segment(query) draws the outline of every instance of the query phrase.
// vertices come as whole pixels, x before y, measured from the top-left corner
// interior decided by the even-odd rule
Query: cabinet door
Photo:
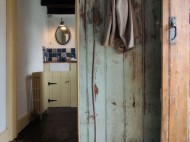
[[[70,84],[71,80],[70,82],[70,77],[62,77],[61,80],[61,94],[62,106],[66,107],[70,107],[71,105],[71,84],[70,86],[71,82]]]
[[[49,78],[49,82],[52,83],[57,83],[55,84],[49,85],[49,94],[50,92],[49,96],[49,99],[52,100],[49,104],[50,107],[61,107],[62,105],[61,93],[60,78]]]
[[[49,82],[51,83],[55,83],[57,84],[53,84],[49,86],[49,90],[50,96],[49,94],[49,99],[52,100],[49,104],[49,107],[70,107],[71,105],[71,94],[70,77],[63,77],[61,78],[49,78]]]

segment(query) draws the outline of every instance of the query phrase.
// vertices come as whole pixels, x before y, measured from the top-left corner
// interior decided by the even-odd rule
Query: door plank
[[[162,140],[163,142],[167,141],[172,142],[188,142],[188,106],[189,84],[189,0],[185,0],[182,2],[175,0],[171,1],[169,6],[167,1],[163,1],[163,39],[162,37],[163,43],[163,73],[162,80],[163,78],[162,91],[162,120]],[[172,45],[168,45],[168,20],[169,16],[175,16],[177,20],[177,31],[176,44]]]
[[[169,67],[168,69],[169,61],[169,45],[168,26],[169,8],[169,0],[163,0],[162,3],[162,38],[162,91],[161,95],[162,95],[161,99],[162,103],[162,116],[161,137],[161,141],[164,142],[168,142],[168,138],[169,120]]]
[[[142,73],[143,68],[142,59],[143,57],[141,44],[138,44],[133,51],[129,52],[125,54],[124,67],[124,101],[125,117],[124,115],[126,126],[124,135],[125,137],[125,141],[139,142],[144,140],[143,139],[144,119],[143,120],[144,114],[144,108],[143,110],[144,103],[143,98],[144,100],[144,91],[142,81],[143,83],[143,71]]]
[[[117,54],[113,48],[108,48],[106,53],[107,59],[106,88],[107,97],[106,98],[106,108],[107,116],[106,114],[107,130],[107,142],[111,142],[118,141],[123,142],[125,141],[124,138],[126,132],[124,127],[125,121],[124,113],[125,114],[126,113],[124,107],[124,91],[123,87],[124,83],[123,78],[124,80],[123,71],[124,71],[123,67],[123,55],[121,54]]]
[[[71,107],[71,89],[74,89],[72,88],[71,87],[71,78],[69,77],[63,77],[61,78],[60,87],[60,92],[61,90],[60,95],[60,97],[59,97],[61,105],[61,107]]]
[[[80,3],[80,33],[79,31],[80,42],[79,57],[80,55],[79,66],[79,70],[80,76],[79,74],[80,82],[79,86],[80,88],[80,97],[79,95],[80,103],[80,142],[87,142],[91,141],[89,139],[91,131],[90,132],[89,125],[89,117],[90,111],[89,106],[90,98],[88,82],[88,75],[86,74],[89,74],[88,70],[88,66],[87,62],[88,60],[87,55],[89,54],[87,50],[88,49],[87,40],[87,36],[88,38],[87,34],[86,36],[88,27],[87,24],[87,4],[86,0],[81,0]]]
[[[134,0],[132,2],[135,7],[134,9],[135,13],[135,17],[137,18],[139,22],[138,24],[139,28],[139,34],[141,38],[138,38],[141,40],[137,40],[135,48],[131,51],[125,53],[124,58],[124,67],[123,74],[124,78],[123,82],[124,90],[124,99],[123,103],[124,107],[124,117],[126,126],[125,127],[124,137],[124,141],[128,141],[137,142],[143,141],[144,135],[143,137],[144,116],[144,112],[143,108],[144,104],[144,87],[143,83],[144,79],[143,62],[144,55],[143,50],[144,50],[143,45],[141,41],[143,41],[143,34],[142,30],[143,28],[143,24],[139,24],[144,22],[143,21],[142,16],[143,11],[142,6],[143,8],[143,4],[142,0]]]
[[[189,0],[183,0],[183,2],[181,2],[177,0],[173,0],[172,2],[171,0],[171,16],[176,16],[177,23],[177,37],[176,39],[177,43],[173,45],[170,46],[170,100],[170,115],[169,136],[169,141],[174,142],[187,142],[188,138],[188,126],[187,128],[188,120],[187,118],[188,114],[188,106],[189,84]]]
[[[54,102],[52,102],[50,103],[52,107],[61,107],[62,106],[61,95],[61,91],[60,78],[54,78],[56,77],[52,78],[51,79],[53,83],[58,83],[54,85],[50,85],[52,90],[52,93],[50,95],[50,99],[53,100],[58,100]]]

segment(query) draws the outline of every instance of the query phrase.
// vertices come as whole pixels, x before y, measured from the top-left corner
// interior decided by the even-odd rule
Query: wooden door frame
[[[80,142],[80,67],[79,63],[80,59],[79,53],[80,49],[79,36],[79,29],[80,29],[79,25],[80,27],[79,22],[80,24],[79,19],[80,14],[79,8],[80,10],[79,0],[75,0],[75,28],[76,26],[75,30],[76,34],[75,33],[76,38],[75,36],[76,41],[76,45],[77,59],[77,85],[78,91],[77,91],[78,107],[78,115],[77,113],[78,117],[78,142]]]
[[[168,12],[169,4],[169,0],[162,0],[162,33],[161,31],[162,36],[162,70],[162,91],[161,95],[162,105],[162,109],[161,130],[161,142],[169,141],[168,140],[168,133],[169,109],[169,100],[168,91],[169,93],[168,86],[169,88],[168,79],[168,74],[169,70],[168,65],[169,56],[168,55],[169,49],[169,45],[168,41],[169,41],[168,27],[168,23],[169,11]],[[163,66],[163,65],[167,65],[165,66]]]
[[[0,141],[6,142],[14,139],[17,135],[17,98],[16,89],[17,88],[16,81],[16,28],[17,30],[16,22],[16,18],[17,14],[16,11],[16,7],[17,1],[15,0],[14,1],[10,0],[6,0],[6,74],[7,72],[6,77],[6,97],[7,103],[6,101],[7,125],[6,130],[1,134],[0,135]]]

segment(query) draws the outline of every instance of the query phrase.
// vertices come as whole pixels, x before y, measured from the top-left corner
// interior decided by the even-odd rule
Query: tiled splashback
[[[76,57],[75,48],[56,48],[58,49],[52,48],[43,48],[43,61],[46,62],[58,62],[73,61],[71,60],[76,61]]]

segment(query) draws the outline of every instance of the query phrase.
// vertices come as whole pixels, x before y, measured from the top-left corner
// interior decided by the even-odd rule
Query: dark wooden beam
[[[47,8],[75,8],[75,6],[73,5],[49,5],[51,6],[47,6]]]
[[[47,11],[48,9],[47,14],[75,14],[75,8],[48,8]]]
[[[41,0],[41,5],[44,6],[57,5],[74,5],[75,7],[75,0]]]

